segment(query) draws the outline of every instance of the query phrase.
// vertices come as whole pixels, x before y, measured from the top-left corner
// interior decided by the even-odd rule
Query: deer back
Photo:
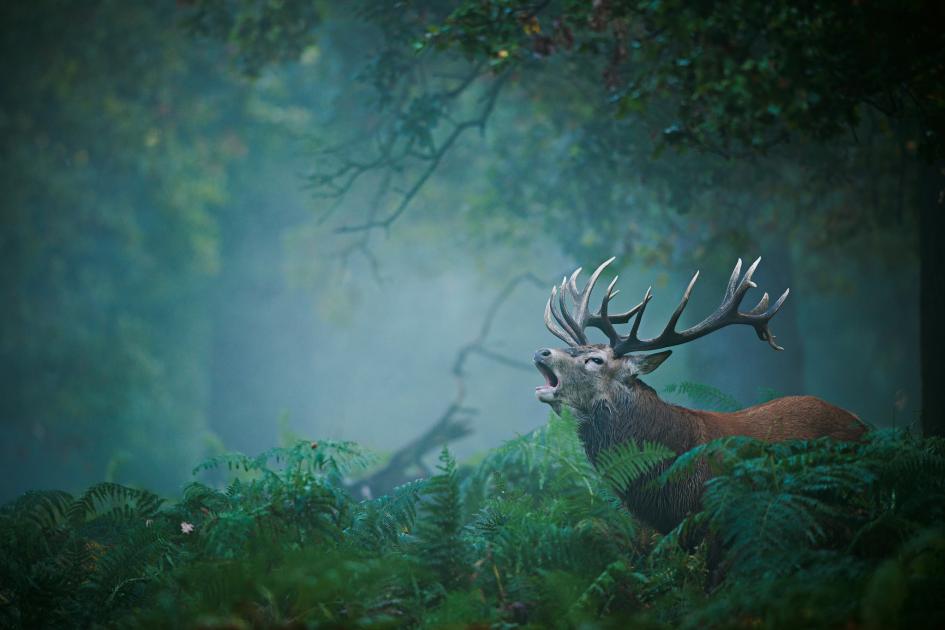
[[[854,414],[813,396],[787,396],[731,413],[700,412],[705,424],[707,435],[710,439],[729,436],[746,436],[773,442],[794,439],[812,439],[823,437],[852,441],[860,439],[867,429],[866,425]]]

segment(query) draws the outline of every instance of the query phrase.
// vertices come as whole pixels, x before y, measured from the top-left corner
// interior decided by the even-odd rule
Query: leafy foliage
[[[492,59],[503,67],[523,65],[560,54],[598,59],[605,84],[612,94],[619,115],[624,116],[665,105],[668,93],[674,96],[675,122],[662,131],[667,142],[728,149],[733,143],[761,151],[791,134],[804,133],[819,139],[838,136],[857,122],[866,104],[893,118],[915,120],[925,132],[922,146],[929,156],[941,157],[942,104],[939,86],[942,70],[937,53],[943,42],[942,34],[928,23],[942,15],[934,3],[901,4],[887,1],[826,5],[814,2],[752,2],[748,0],[694,6],[684,2],[644,2],[612,0],[590,3],[569,1],[536,3],[526,0],[462,1],[447,20],[430,28],[428,40],[439,50],[457,48],[473,59]],[[882,41],[883,54],[876,53],[875,41]],[[820,71],[810,70],[814,59]]]
[[[650,471],[673,454],[657,444],[629,445],[603,454],[598,472],[591,467],[576,436],[574,420],[565,415],[488,453],[475,467],[459,467],[444,448],[436,476],[404,485],[385,497],[359,501],[347,494],[342,478],[370,464],[370,456],[353,443],[302,442],[251,457],[231,453],[200,464],[196,472],[231,470],[231,480],[222,488],[192,482],[177,503],[167,504],[151,493],[111,483],[98,484],[77,498],[62,492],[30,492],[0,509],[0,621],[5,627],[172,626],[440,627],[480,625],[511,627],[733,626],[931,625],[945,618],[938,594],[945,583],[945,442],[896,431],[874,431],[860,444],[815,440],[769,444],[746,438],[721,439],[681,455],[660,477],[661,483],[684,476],[698,461],[707,461],[716,475],[705,485],[704,508],[663,538],[639,525],[619,504],[612,490]],[[722,580],[710,595],[705,594],[714,541],[720,541]],[[708,542],[688,550],[675,543],[686,531],[701,529],[713,533]]]
[[[229,3],[212,2],[205,0],[196,0],[190,3],[190,12],[184,21],[187,27],[195,33],[204,36],[216,37],[226,41],[239,51],[239,63],[245,72],[256,75],[265,64],[299,57],[307,45],[314,43],[312,30],[322,21],[318,3],[276,2],[253,0],[249,2]]]
[[[871,580],[883,579],[875,566],[876,559],[895,556],[913,545],[929,550],[941,542],[942,531],[945,453],[941,439],[922,440],[898,431],[878,431],[870,433],[862,444],[838,443],[825,439],[768,444],[738,436],[713,442],[684,454],[663,474],[666,479],[678,478],[697,461],[705,459],[717,475],[707,482],[702,512],[683,522],[669,539],[697,523],[706,524],[725,541],[727,580],[701,618],[707,621],[717,615],[741,615],[756,607],[755,599],[768,599],[776,590],[785,598],[771,608],[770,614],[781,623],[811,623],[803,610],[791,610],[802,601],[817,610],[828,606],[837,617],[852,618],[860,611],[867,617],[890,603],[874,606],[868,598],[858,602],[848,598],[826,601],[847,582],[865,590]],[[939,566],[922,575],[898,576],[897,589],[911,579],[919,590],[930,587],[924,580],[941,580],[943,567]],[[807,600],[812,580],[824,589]],[[880,619],[866,619],[881,627]],[[904,598],[894,605],[902,607]]]
[[[639,445],[631,441],[613,447],[599,454],[596,466],[599,473],[605,481],[615,488],[624,488],[663,461],[675,457],[675,452],[657,443],[645,442]]]
[[[444,446],[440,456],[439,473],[432,477],[424,489],[424,495],[427,499],[423,518],[418,529],[418,547],[427,564],[434,569],[440,583],[447,589],[453,589],[462,582],[466,555],[464,547],[465,541],[461,539],[463,520],[460,490],[458,481],[455,461]]]
[[[142,591],[141,586],[163,568],[167,569],[177,552],[173,540],[174,536],[160,512],[161,500],[151,493],[110,483],[103,483],[92,487],[78,498],[63,492],[30,492],[0,509],[0,547],[3,559],[0,571],[0,624],[9,627],[83,627],[135,602]]]

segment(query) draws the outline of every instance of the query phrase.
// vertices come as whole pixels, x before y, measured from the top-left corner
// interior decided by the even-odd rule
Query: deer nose
[[[534,361],[539,361],[543,359],[551,356],[552,352],[549,348],[542,348],[535,352],[534,357]]]

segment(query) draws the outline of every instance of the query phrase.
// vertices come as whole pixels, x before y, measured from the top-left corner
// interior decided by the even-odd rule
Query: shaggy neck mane
[[[705,441],[705,424],[694,411],[663,402],[653,389],[636,379],[628,386],[613,387],[611,397],[597,400],[587,410],[574,410],[579,419],[578,433],[589,459],[596,466],[599,453],[631,440],[656,442],[680,454]],[[625,488],[618,491],[625,504],[644,522],[664,533],[669,531],[698,505],[702,485],[709,473],[702,464],[686,480],[671,483],[655,490],[646,485],[669,465],[668,461],[659,465]]]
[[[629,387],[621,386],[613,388],[614,392],[610,398],[602,398],[593,402],[589,409],[574,409],[579,421],[578,434],[591,461],[595,463],[599,453],[628,440],[657,442],[679,453],[686,451],[697,444],[704,431],[697,417],[690,410],[666,403],[660,399],[654,389],[639,380],[635,380]]]

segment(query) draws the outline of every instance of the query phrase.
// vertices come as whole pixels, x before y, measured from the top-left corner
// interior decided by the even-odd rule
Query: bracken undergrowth
[[[656,444],[628,444],[602,457],[600,471],[592,469],[576,437],[574,420],[567,415],[491,451],[476,466],[459,466],[444,448],[436,474],[369,501],[350,496],[343,481],[374,465],[374,457],[352,442],[302,441],[252,457],[232,453],[200,464],[194,474],[210,469],[230,478],[222,487],[192,482],[175,501],[114,483],[97,484],[78,497],[59,491],[29,492],[0,509],[0,627],[394,628],[857,627],[945,627],[945,442],[891,430],[873,430],[861,444],[817,440],[768,444],[744,437],[716,441],[679,456],[658,482],[674,479],[705,458],[716,474],[706,485],[702,511],[691,515],[674,532],[662,537],[635,521],[616,499],[613,486],[628,483],[674,454]],[[721,581],[708,588],[707,543],[683,548],[678,542],[704,531],[722,542]]]

